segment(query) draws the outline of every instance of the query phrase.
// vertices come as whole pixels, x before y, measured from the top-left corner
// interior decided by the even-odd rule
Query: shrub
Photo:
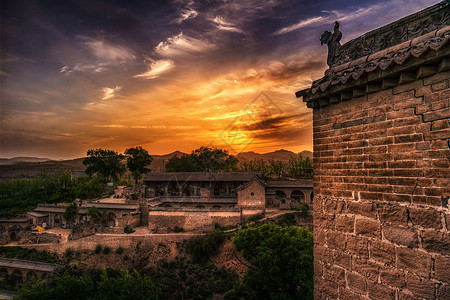
[[[204,264],[213,256],[217,254],[220,247],[223,243],[225,239],[224,233],[220,232],[214,232],[208,234],[188,239],[185,244],[186,248],[186,252],[191,256],[192,260],[196,263]]]
[[[310,214],[310,212],[309,205],[305,203],[305,204],[302,205],[301,209],[301,213],[302,217],[306,217],[305,218],[309,216]]]
[[[240,285],[236,286],[233,292],[228,293],[224,299],[240,298],[251,299],[313,299],[313,236],[308,229],[296,226],[283,227],[272,224],[266,224],[259,227],[250,225],[248,228],[239,230],[232,240],[236,248],[253,267],[247,271]]]
[[[261,220],[263,217],[263,215],[259,213],[254,215],[253,215],[248,218],[248,222],[255,222]]]
[[[175,226],[173,230],[174,233],[181,233],[185,231],[184,228],[176,226]]]
[[[124,250],[121,246],[116,249],[116,253],[120,255],[121,254],[122,254]]]
[[[64,256],[66,260],[71,260],[74,253],[74,252],[71,248],[67,248],[64,253]]]
[[[99,244],[97,244],[97,245],[94,252],[96,253],[94,254],[99,254],[101,252],[102,248],[103,247]]]
[[[110,253],[111,249],[107,246],[106,245],[103,249],[103,254],[107,254]]]
[[[124,227],[124,231],[126,234],[130,234],[134,232],[135,232],[135,231],[131,226],[127,225]]]
[[[299,214],[297,213],[286,213],[288,214],[283,214],[279,219],[277,223],[278,223],[278,225],[285,227],[285,226],[289,226],[296,225],[296,223],[295,214]]]

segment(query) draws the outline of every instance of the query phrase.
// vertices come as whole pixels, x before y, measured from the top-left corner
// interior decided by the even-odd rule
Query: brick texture
[[[402,85],[324,107],[314,108],[314,185],[315,279],[316,299],[446,299],[450,293],[450,239],[449,235],[450,213],[443,197],[450,196],[450,113],[449,104],[450,92],[449,72],[445,71]]]

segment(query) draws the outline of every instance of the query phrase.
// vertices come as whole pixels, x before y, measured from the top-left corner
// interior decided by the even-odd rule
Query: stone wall
[[[256,179],[251,180],[245,187],[237,189],[238,199],[238,207],[242,208],[255,209],[263,209],[266,207],[265,188],[264,183]]]
[[[228,211],[223,210],[217,211],[184,210],[155,210],[149,211],[149,228],[153,230],[159,231],[169,228],[176,228],[174,227],[182,228],[187,231],[208,229],[210,230],[214,228],[214,224],[216,223],[222,226],[236,225],[240,223],[241,219],[241,212],[236,209]]]
[[[449,71],[444,71],[406,83],[323,107],[314,107],[314,221],[315,299],[450,299],[450,214],[448,208],[448,197],[450,193],[450,178]]]
[[[75,251],[82,251],[87,250],[94,251],[97,245],[101,245],[103,247],[107,246],[112,249],[116,249],[119,247],[126,249],[132,249],[138,244],[145,248],[149,248],[163,242],[180,242],[191,237],[196,236],[196,234],[188,233],[179,233],[177,234],[158,234],[152,235],[122,234],[97,234],[85,237],[78,240],[73,240],[66,243],[58,244],[46,244],[20,245],[24,248],[33,248],[39,251],[44,251],[55,252],[61,255],[69,248]]]

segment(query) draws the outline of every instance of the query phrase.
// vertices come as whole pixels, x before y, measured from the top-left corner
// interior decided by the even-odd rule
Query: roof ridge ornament
[[[340,41],[342,37],[342,33],[339,29],[339,22],[336,21],[334,24],[334,32],[332,33],[329,31],[324,31],[320,37],[321,45],[325,44],[328,45],[328,50],[327,63],[330,68],[340,60],[338,59],[342,53]]]

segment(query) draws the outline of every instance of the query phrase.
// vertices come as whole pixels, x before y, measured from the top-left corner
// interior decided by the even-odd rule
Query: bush
[[[184,228],[176,226],[175,226],[173,230],[174,233],[181,233],[185,231]]]
[[[45,282],[34,279],[27,283],[20,289],[14,299],[22,300],[33,299],[137,299],[143,299],[156,300],[160,298],[161,290],[153,282],[149,276],[141,275],[135,271],[131,274],[127,271],[117,271],[104,269],[100,274],[87,275],[63,273],[53,275],[52,278],[54,282],[50,285],[46,285]]]
[[[74,253],[74,252],[71,248],[67,248],[64,253],[64,256],[66,260],[71,260]]]
[[[305,203],[306,204],[303,204],[300,210],[301,212],[302,217],[306,217],[305,218],[309,216],[310,214],[310,212],[309,205]]]
[[[187,253],[191,256],[192,260],[196,263],[204,264],[213,256],[217,254],[219,250],[225,239],[224,233],[220,232],[214,232],[205,235],[191,238],[186,241],[185,245]]]
[[[99,254],[101,252],[102,248],[103,247],[99,244],[97,244],[97,245],[94,252],[96,253],[94,254]]]
[[[279,219],[277,223],[281,226],[284,227],[289,226],[296,225],[297,222],[296,221],[295,214],[299,214],[297,213],[285,213],[287,214],[283,214]]]
[[[38,251],[35,249],[29,249],[16,246],[7,246],[3,247],[0,247],[0,257],[9,258],[13,258],[27,260],[36,261],[40,262],[55,263],[59,262],[58,256],[54,253],[52,253],[45,251]]]
[[[175,260],[168,262],[164,260],[160,260],[148,271],[152,279],[163,291],[161,299],[173,300],[184,299],[212,299],[213,294],[222,294],[231,289],[238,278],[237,273],[223,268],[219,269],[213,265],[202,265],[194,264],[182,258],[175,257]]]
[[[263,219],[263,215],[259,213],[254,215],[253,215],[248,218],[248,222],[255,222],[260,220]]]
[[[134,232],[136,231],[131,227],[128,225],[127,224],[124,228],[124,233],[129,234],[133,233]]]
[[[111,250],[110,247],[106,246],[103,248],[103,254],[107,254],[110,253]]]
[[[120,255],[121,254],[123,253],[124,249],[122,247],[118,247],[116,250],[116,253]]]
[[[254,266],[247,271],[240,285],[236,286],[233,292],[227,293],[226,299],[238,298],[253,299],[313,299],[313,236],[308,229],[296,226],[283,227],[272,224],[266,224],[259,227],[252,225],[245,229],[239,230],[232,240],[237,250],[242,252],[243,257]]]

